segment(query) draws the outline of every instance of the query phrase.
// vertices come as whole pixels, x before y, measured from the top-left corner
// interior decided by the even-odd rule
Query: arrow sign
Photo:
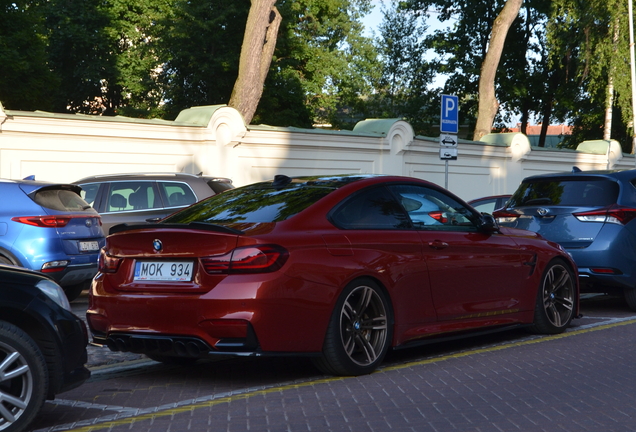
[[[443,147],[457,147],[458,143],[457,139],[457,135],[445,134],[441,134],[439,140],[440,138],[440,146]]]

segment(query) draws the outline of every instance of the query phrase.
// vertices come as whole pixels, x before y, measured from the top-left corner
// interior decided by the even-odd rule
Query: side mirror
[[[489,233],[499,232],[499,227],[495,219],[491,214],[485,213],[481,213],[481,215],[478,228],[482,231]]]

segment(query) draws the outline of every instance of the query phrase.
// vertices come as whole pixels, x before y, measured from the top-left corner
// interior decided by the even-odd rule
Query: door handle
[[[442,249],[446,248],[450,245],[448,243],[438,240],[433,241],[429,242],[429,247],[439,250]]]

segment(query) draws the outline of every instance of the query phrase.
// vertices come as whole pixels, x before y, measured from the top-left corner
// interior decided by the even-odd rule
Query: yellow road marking
[[[267,389],[250,391],[243,394],[238,394],[208,401],[195,403],[152,413],[138,415],[68,430],[68,432],[90,432],[105,429],[110,429],[118,426],[131,425],[137,422],[162,417],[172,416],[235,401],[289,390],[342,381],[350,377],[332,377],[276,387]],[[480,354],[500,351],[506,349],[556,340],[587,333],[636,323],[636,319],[627,320],[613,323],[544,337],[499,345],[481,349],[473,350],[417,361],[382,368],[374,373],[381,373],[403,369],[416,366],[423,365]]]

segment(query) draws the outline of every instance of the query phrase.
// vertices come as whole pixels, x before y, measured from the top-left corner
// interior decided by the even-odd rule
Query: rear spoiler
[[[178,224],[174,223],[170,224],[141,222],[143,223],[123,223],[112,226],[109,231],[109,235],[122,232],[129,231],[149,229],[159,230],[164,229],[190,229],[223,233],[237,235],[244,235],[243,231],[220,225],[198,222],[193,222],[185,224]]]

